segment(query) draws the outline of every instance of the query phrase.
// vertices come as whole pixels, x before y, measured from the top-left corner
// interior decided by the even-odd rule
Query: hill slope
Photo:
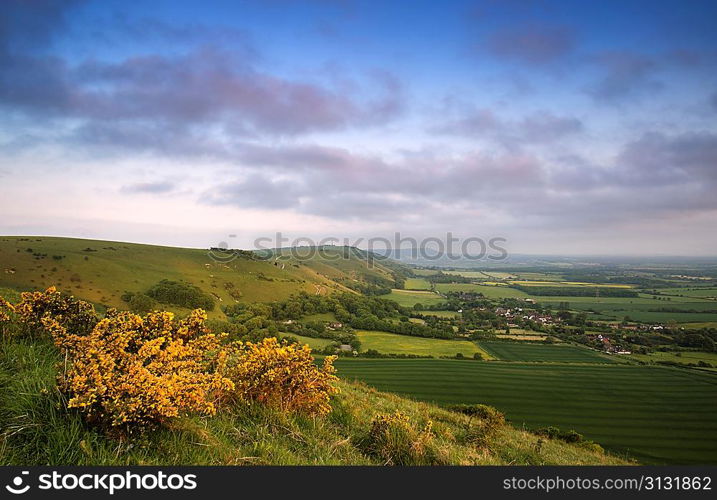
[[[428,444],[432,451],[431,464],[532,464],[608,465],[629,463],[620,458],[592,449],[555,440],[544,439],[506,425],[484,439],[475,439],[476,420],[429,404],[417,402],[374,390],[356,383],[339,382],[341,392],[332,402],[333,411],[325,418],[305,418],[271,410],[259,405],[239,406],[212,417],[178,418],[166,427],[124,440],[113,439],[86,425],[76,412],[65,410],[66,402],[55,386],[56,365],[60,362],[60,355],[49,342],[24,340],[0,342],[0,465],[289,465],[293,464],[316,465],[383,465],[386,461],[367,450],[363,444],[375,416],[400,410],[420,429],[431,420],[433,436]]]
[[[335,290],[348,290],[342,283],[360,282],[365,283],[390,282],[393,273],[378,263],[372,268],[358,255],[350,253],[348,259],[323,258],[319,255],[306,261],[290,258],[263,260],[248,252],[243,252],[230,262],[218,262],[210,257],[208,250],[167,247],[104,241],[48,237],[6,237],[0,237],[0,287],[22,290],[41,289],[53,285],[84,300],[113,307],[127,307],[120,297],[125,292],[143,292],[163,279],[189,282],[214,297],[219,306],[239,302],[262,302],[283,300],[300,291],[322,294]],[[222,315],[218,306],[210,315],[216,317]],[[340,246],[333,253],[339,253]]]

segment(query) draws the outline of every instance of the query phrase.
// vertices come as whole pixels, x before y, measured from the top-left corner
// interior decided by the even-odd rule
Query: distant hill
[[[394,286],[397,273],[378,261],[370,266],[359,250],[346,252],[344,247],[331,247],[307,260],[292,257],[287,249],[280,250],[270,257],[258,255],[252,252],[236,252],[232,261],[228,259],[226,253],[219,254],[219,260],[211,258],[209,250],[180,248],[94,240],[48,237],[6,237],[0,237],[0,287],[23,291],[41,289],[54,285],[59,289],[96,304],[112,307],[127,307],[121,297],[126,292],[143,293],[162,280],[184,281],[197,287],[214,298],[217,306],[210,316],[222,316],[219,306],[239,302],[263,302],[283,300],[296,293],[303,291],[314,294],[323,294],[338,290],[359,289],[363,286]]]

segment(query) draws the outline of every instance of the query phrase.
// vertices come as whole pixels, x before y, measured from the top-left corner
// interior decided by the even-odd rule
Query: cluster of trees
[[[160,303],[174,305],[191,309],[200,308],[209,311],[213,310],[215,306],[214,298],[207,294],[195,285],[182,281],[174,281],[164,279],[151,287],[145,294]]]

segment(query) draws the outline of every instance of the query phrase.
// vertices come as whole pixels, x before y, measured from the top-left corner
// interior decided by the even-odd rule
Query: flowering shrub
[[[314,363],[310,348],[306,345],[289,344],[285,342],[281,343],[271,336],[257,343],[234,343],[223,354],[219,362],[223,364],[223,371],[234,383],[233,396],[237,399],[246,402],[256,401],[286,411],[318,416],[328,414],[331,410],[329,403],[331,395],[338,393],[338,389],[331,384],[337,379],[333,365],[336,356],[327,356],[321,368]]]
[[[142,317],[129,313],[110,312],[108,317],[99,321],[88,335],[76,335],[48,315],[43,321],[45,328],[50,331],[56,344],[67,352],[72,365],[59,376],[59,386],[70,395],[68,407],[81,409],[89,420],[114,426],[141,427],[160,423],[166,419],[189,413],[212,414],[216,413],[216,402],[222,393],[233,388],[232,382],[211,369],[214,354],[220,351],[220,336],[205,333],[203,325],[206,315],[202,310],[195,311],[184,321],[174,322],[172,312],[155,312]]]
[[[22,292],[21,297],[22,301],[14,307],[21,323],[26,327],[26,331],[33,332],[42,331],[44,325],[43,319],[50,318],[69,330],[79,334],[88,334],[98,321],[94,308],[91,304],[68,296],[64,296],[53,287],[49,287],[45,292]]]
[[[364,450],[369,454],[384,460],[386,465],[433,465],[441,462],[433,444],[434,435],[432,429],[432,422],[428,421],[423,429],[417,429],[411,422],[409,417],[398,410],[391,414],[377,414],[372,423],[371,428],[367,437],[363,443]]]
[[[13,305],[7,301],[0,295],[0,322],[8,322],[12,319],[7,313],[14,313],[15,309]]]

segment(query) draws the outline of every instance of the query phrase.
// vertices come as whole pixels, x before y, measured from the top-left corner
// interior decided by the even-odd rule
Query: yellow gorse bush
[[[0,296],[0,322],[10,322],[11,318],[8,313],[14,313],[15,309],[13,305]]]
[[[322,368],[315,364],[309,346],[280,342],[274,337],[264,339],[257,343],[243,343],[239,342],[232,344],[224,355],[222,372],[234,383],[233,397],[241,401],[248,402],[256,401],[286,411],[318,416],[324,415],[332,411],[329,402],[332,395],[338,393],[338,388],[332,385],[337,380],[333,364],[336,356],[325,357]]]
[[[220,351],[221,336],[204,333],[203,322],[207,315],[198,309],[187,320],[174,322],[172,312],[155,312],[142,317],[129,313],[112,312],[110,316],[98,322],[90,334],[85,336],[71,334],[55,320],[46,317],[43,324],[51,333],[56,344],[66,351],[71,361],[69,368],[59,376],[60,387],[71,396],[67,406],[81,409],[90,421],[97,421],[115,426],[123,425],[139,427],[161,423],[166,419],[192,413],[211,415],[215,413],[222,394],[234,388],[232,382],[210,368],[213,355]]]
[[[43,330],[43,318],[50,318],[72,331],[76,333],[88,334],[97,322],[97,316],[93,306],[86,302],[62,295],[55,287],[50,287],[46,290],[41,292],[22,292],[20,301],[14,308],[22,324],[27,327],[26,331],[35,332]]]
[[[91,304],[61,294],[52,286],[45,291],[23,293],[21,302],[14,306],[0,297],[0,321],[11,321],[10,312],[27,334],[39,332],[49,334],[66,359],[58,378],[59,388],[69,395],[68,407],[80,409],[89,421],[112,427],[130,430],[160,424],[169,419],[190,413],[208,415],[215,414],[220,403],[262,403],[284,411],[319,416],[330,412],[330,397],[339,391],[333,384],[336,380],[333,356],[327,357],[321,367],[315,365],[309,346],[281,343],[275,338],[267,338],[258,343],[227,342],[227,334],[214,335],[205,327],[206,313],[200,309],[192,311],[186,319],[177,322],[171,312],[156,311],[143,316],[110,309],[103,320],[98,318]]]

